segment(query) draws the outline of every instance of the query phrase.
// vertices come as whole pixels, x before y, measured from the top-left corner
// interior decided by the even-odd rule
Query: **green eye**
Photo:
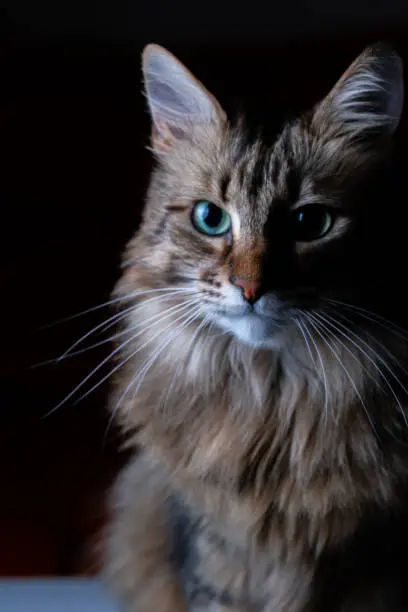
[[[192,213],[192,222],[195,228],[202,233],[211,236],[220,236],[228,232],[231,228],[231,218],[223,209],[210,202],[204,200],[202,201],[198,201],[194,206]]]
[[[309,204],[294,210],[292,214],[292,226],[293,236],[296,241],[305,242],[316,240],[325,236],[331,230],[334,220],[334,216],[326,206]]]

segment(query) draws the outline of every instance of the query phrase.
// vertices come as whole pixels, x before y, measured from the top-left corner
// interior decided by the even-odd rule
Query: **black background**
[[[144,44],[153,41],[169,46],[226,105],[240,98],[250,108],[260,108],[275,121],[312,104],[323,95],[365,45],[385,37],[408,59],[408,2],[343,1],[338,3],[294,0],[281,3],[252,2],[239,8],[237,2],[119,2],[9,0],[1,5],[0,90],[1,319],[0,454],[0,574],[67,574],[91,571],[91,559],[85,545],[101,525],[104,493],[121,460],[117,452],[118,437],[108,423],[105,385],[75,405],[73,398],[47,416],[108,353],[109,345],[41,368],[32,366],[57,357],[79,337],[110,315],[107,308],[43,330],[43,326],[106,301],[117,276],[120,250],[137,226],[149,169],[148,138],[149,124],[141,91],[140,53]]]

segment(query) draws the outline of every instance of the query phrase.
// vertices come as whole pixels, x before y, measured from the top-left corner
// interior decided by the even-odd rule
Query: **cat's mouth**
[[[254,311],[244,314],[228,313],[216,315],[216,321],[220,327],[229,332],[239,340],[253,346],[267,346],[276,345],[279,334],[285,324],[284,318],[276,315],[269,315],[259,314]]]
[[[285,336],[282,332],[289,326],[293,324],[305,305],[307,310],[310,304],[303,303],[298,294],[286,295],[278,295],[274,293],[268,293],[252,304],[244,300],[233,303],[212,303],[208,312],[209,317],[223,330],[230,333],[239,340],[252,346],[267,347],[275,348],[284,341]]]
[[[213,304],[213,315],[224,316],[233,319],[239,319],[245,317],[256,319],[267,319],[270,324],[283,325],[288,318],[288,314],[298,309],[294,300],[286,299],[281,299],[274,295],[266,295],[252,304],[243,300],[238,304]]]
[[[276,346],[281,331],[288,323],[290,318],[288,309],[279,308],[267,309],[262,303],[258,302],[253,305],[247,303],[240,305],[218,307],[209,313],[211,318],[225,331],[230,333],[239,340],[253,346]]]

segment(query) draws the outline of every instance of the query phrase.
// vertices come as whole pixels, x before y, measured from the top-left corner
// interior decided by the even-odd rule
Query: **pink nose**
[[[232,281],[234,285],[238,286],[242,288],[244,297],[248,302],[253,303],[258,299],[259,293],[259,288],[260,284],[259,281],[251,279],[247,279],[243,277],[233,277]]]

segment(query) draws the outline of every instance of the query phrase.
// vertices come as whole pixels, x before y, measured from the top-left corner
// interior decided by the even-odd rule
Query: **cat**
[[[253,132],[243,118],[229,119],[218,101],[168,50],[149,44],[143,52],[144,83],[152,122],[151,146],[155,162],[141,226],[124,251],[123,272],[114,292],[122,323],[111,409],[134,454],[111,493],[112,514],[105,544],[105,573],[127,612],[399,612],[408,609],[406,500],[407,456],[406,338],[398,326],[397,299],[388,294],[393,247],[402,241],[382,242],[392,206],[380,184],[387,175],[403,107],[403,71],[401,58],[382,43],[364,50],[324,99],[269,140],[264,129]]]

